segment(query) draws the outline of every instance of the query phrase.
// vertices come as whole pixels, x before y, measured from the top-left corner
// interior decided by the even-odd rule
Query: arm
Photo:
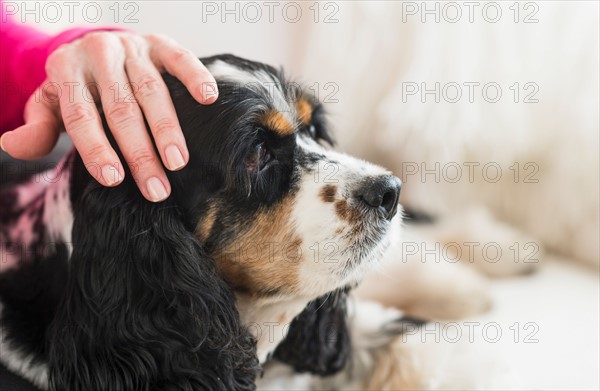
[[[0,83],[2,104],[0,104],[0,134],[18,127],[24,123],[23,116],[24,108],[28,98],[45,79],[45,65],[47,57],[59,46],[72,41],[91,31],[98,30],[112,30],[116,28],[76,28],[67,30],[56,36],[51,36],[31,27],[13,20],[9,14],[11,10],[10,4],[4,4],[0,0]]]

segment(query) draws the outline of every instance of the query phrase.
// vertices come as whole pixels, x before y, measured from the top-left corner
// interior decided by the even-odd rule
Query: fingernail
[[[3,144],[3,141],[6,135],[10,133],[11,132],[6,132],[1,136],[0,137],[0,149],[3,149],[1,150],[6,151]]]
[[[215,101],[218,96],[218,89],[216,83],[212,82],[204,82],[202,86],[202,95],[205,101]]]
[[[185,162],[182,154],[179,149],[176,145],[169,145],[165,150],[165,154],[168,166],[170,170],[177,170],[185,166]]]
[[[152,201],[156,202],[164,200],[168,197],[167,191],[163,184],[159,179],[155,177],[151,177],[151,178],[147,180],[147,189]]]
[[[104,180],[108,186],[112,186],[122,181],[122,177],[119,171],[116,166],[110,165],[106,165],[102,167],[101,172],[102,176]]]

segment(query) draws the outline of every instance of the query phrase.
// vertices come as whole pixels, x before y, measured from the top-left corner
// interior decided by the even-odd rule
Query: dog
[[[273,67],[226,54],[201,59],[217,80],[221,97],[209,107],[198,104],[176,78],[164,74],[190,153],[189,164],[181,171],[167,173],[174,192],[162,203],[147,202],[138,191],[129,170],[121,186],[104,188],[93,179],[74,149],[53,170],[19,185],[2,189],[0,216],[0,363],[45,390],[253,390],[262,365],[277,361],[294,372],[324,377],[348,373],[352,358],[363,357],[353,350],[353,333],[346,313],[349,292],[373,268],[400,229],[401,208],[398,204],[401,182],[383,168],[334,151],[322,104]],[[400,312],[374,319],[368,329],[387,336],[402,334],[385,328],[400,319]]]

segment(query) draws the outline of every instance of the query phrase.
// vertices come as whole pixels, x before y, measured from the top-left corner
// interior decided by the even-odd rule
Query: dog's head
[[[323,106],[297,84],[287,81],[282,74],[272,67],[231,56],[220,56],[202,60],[218,81],[220,97],[212,106],[202,106],[194,101],[179,83],[170,83],[179,117],[190,149],[190,162],[187,168],[175,174],[183,188],[173,193],[190,212],[190,222],[199,240],[215,260],[219,269],[236,292],[258,298],[284,298],[312,300],[337,288],[356,284],[388,244],[392,218],[396,215],[401,182],[384,169],[331,150],[332,139],[327,127]]]
[[[389,243],[397,213],[400,181],[384,169],[330,150],[332,142],[322,105],[308,93],[272,67],[227,55],[201,59],[218,81],[220,98],[210,106],[199,105],[176,78],[165,76],[190,153],[189,163],[183,170],[168,174],[173,189],[171,198],[157,205],[144,201],[131,180],[110,190],[90,181],[80,200],[75,202],[74,245],[71,276],[65,299],[54,327],[52,341],[63,341],[51,348],[51,364],[54,360],[61,369],[50,373],[56,387],[73,388],[73,382],[90,387],[127,388],[158,384],[163,389],[182,386],[233,389],[251,388],[256,371],[256,354],[253,337],[258,340],[258,355],[262,361],[279,344],[275,356],[301,369],[327,375],[343,367],[349,343],[345,322],[345,291],[358,283]],[[278,336],[268,335],[274,322],[288,327]],[[107,358],[108,365],[97,357]]]

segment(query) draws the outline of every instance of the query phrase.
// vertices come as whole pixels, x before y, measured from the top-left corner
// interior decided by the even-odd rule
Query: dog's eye
[[[271,159],[271,155],[269,150],[267,146],[264,142],[259,142],[261,143],[256,144],[246,158],[245,163],[248,170],[253,171],[260,172],[267,164]]]
[[[316,139],[317,137],[317,132],[316,128],[314,124],[310,124],[307,129],[308,133],[309,134],[311,138]]]

